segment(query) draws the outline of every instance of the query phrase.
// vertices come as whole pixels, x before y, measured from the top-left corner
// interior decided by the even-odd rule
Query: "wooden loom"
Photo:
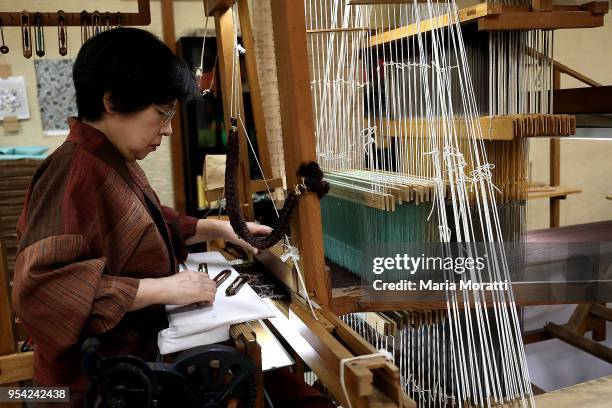
[[[300,204],[292,224],[292,238],[300,249],[301,264],[309,294],[320,307],[315,311],[318,321],[312,317],[304,303],[295,270],[282,263],[273,253],[266,251],[257,258],[295,293],[290,303],[277,304],[284,317],[272,323],[278,332],[315,373],[335,398],[343,404],[344,397],[338,377],[339,361],[350,356],[375,353],[375,349],[336,316],[356,311],[384,311],[418,309],[444,309],[444,298],[426,298],[406,301],[405,296],[388,294],[388,300],[372,301],[368,289],[354,285],[334,287],[323,253],[321,215],[316,197],[306,197]],[[287,185],[294,185],[297,181],[291,169],[296,169],[300,163],[315,159],[314,127],[310,94],[306,44],[306,33],[303,8],[295,2],[273,0],[272,4],[276,52],[278,76],[285,160],[287,172]],[[608,11],[599,2],[580,6],[553,6],[548,2],[534,2],[532,8],[483,4],[461,11],[462,23],[477,22],[479,29],[575,28],[599,26],[603,24],[603,14]],[[525,137],[550,136],[556,137],[571,135],[575,133],[575,118],[568,115],[518,115],[505,117],[481,117],[482,129],[490,129],[488,136],[491,140],[518,140]],[[391,367],[385,375],[364,364],[354,381],[375,385],[367,388],[368,402],[360,398],[364,393],[349,394],[353,404],[375,406],[375,399],[391,400],[397,406],[415,404],[405,396],[397,398],[397,375]],[[391,210],[397,202],[418,200],[428,195],[426,185],[422,190],[403,196],[401,192],[389,192],[384,199],[366,204],[377,208]],[[519,298],[519,304],[550,304],[549,300],[537,297],[538,290],[523,284],[522,294]],[[217,1],[210,9],[216,15],[232,5],[233,1]],[[329,181],[340,181],[332,194],[342,195],[341,181],[335,174]],[[373,2],[352,1],[351,4],[368,4]]]

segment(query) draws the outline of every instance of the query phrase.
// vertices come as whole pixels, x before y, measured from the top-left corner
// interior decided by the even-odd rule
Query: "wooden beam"
[[[283,178],[274,178],[265,180],[259,179],[251,180],[250,185],[250,190],[253,192],[267,192],[267,188],[271,188],[269,189],[273,192],[275,188],[279,188],[283,187]],[[267,182],[267,187],[266,185]]]
[[[114,26],[119,24],[125,26],[147,26],[151,24],[150,5],[150,0],[138,0],[138,13],[99,12],[101,19],[103,25],[106,18],[110,17],[110,24]],[[33,27],[35,14],[39,16],[41,25],[58,27],[58,13],[54,12],[26,12]],[[3,26],[21,26],[23,13],[19,12],[0,12],[0,17]],[[70,12],[64,14],[64,22],[65,26],[81,26],[82,16],[82,12]],[[90,24],[95,11],[88,12],[84,11],[87,15]]]
[[[553,65],[555,70],[557,70],[561,73],[566,74],[590,86],[596,87],[603,86],[600,83],[576,71],[557,61],[553,60]],[[561,89],[560,84],[553,89]]]
[[[603,319],[609,322],[612,322],[612,309],[606,307],[599,304],[595,304],[591,307],[590,312],[591,314],[598,317]]]
[[[283,144],[287,184],[290,189],[297,183],[297,170],[302,163],[316,160],[316,142],[314,134],[314,123],[311,99],[305,19],[303,2],[284,0],[272,0],[272,14],[274,25],[274,35],[283,138]],[[291,224],[291,234],[301,254],[301,259],[309,261],[301,264],[308,290],[315,296],[318,303],[324,305],[328,304],[331,296],[331,284],[329,275],[325,269],[319,197],[310,193],[300,199]]]
[[[274,318],[268,320],[275,329],[288,343],[291,347],[317,375],[320,381],[343,406],[348,406],[345,394],[340,383],[340,360],[355,357],[333,334],[337,329],[332,325],[332,332],[325,328],[321,323],[330,312],[324,312],[325,307],[316,312],[319,320],[315,319],[303,305],[293,303],[288,306],[279,302],[272,303],[279,311]],[[345,381],[351,400],[351,406],[356,407],[378,406],[395,407],[402,407],[405,400],[399,397],[399,370],[394,365],[385,365],[385,367],[377,367],[387,372],[381,372],[375,368],[369,368],[356,375],[358,384],[349,380]],[[347,333],[351,331],[348,327],[344,327],[343,331]],[[358,395],[357,389],[363,390],[363,395]],[[367,346],[362,346],[364,350],[371,351]],[[346,326],[342,321],[341,326]],[[347,366],[345,373],[349,370]]]
[[[233,82],[233,67],[240,72],[240,67],[234,67],[233,60],[235,58],[233,10],[229,8],[217,8],[214,13],[218,59],[224,115],[224,124],[228,135],[231,127],[230,119],[232,110],[231,101],[232,90],[239,98],[235,104],[238,110],[235,115],[245,118],[242,100],[242,86],[240,73],[237,80]],[[250,189],[250,179],[249,152],[247,144],[247,136],[239,122],[238,127],[240,141],[238,175],[239,197],[245,219],[250,220],[254,219],[252,200],[252,195]]]
[[[557,186],[546,186],[542,187],[533,187],[528,188],[527,193],[527,197],[529,200],[545,198],[556,198],[565,199],[568,195],[581,193],[583,189],[576,188]]]
[[[0,384],[15,383],[21,381],[32,379],[33,369],[33,352],[26,352],[24,353],[14,353],[0,356]]]
[[[524,345],[535,343],[552,339],[554,337],[548,332],[542,328],[524,332],[522,336]]]
[[[272,178],[272,169],[268,145],[268,141],[259,80],[255,52],[255,48],[249,10],[248,0],[238,0],[238,8],[241,31],[241,35],[244,47],[248,51],[244,54],[251,101],[251,106],[256,133],[258,156],[261,167],[263,172],[262,177],[267,178]]]
[[[208,15],[211,16],[215,15],[216,12],[220,11],[222,12],[233,6],[235,0],[203,0],[205,9],[205,12],[208,12]]]
[[[174,207],[180,214],[185,214],[186,210],[185,187],[185,182],[183,164],[183,144],[181,122],[181,106],[177,107],[177,113],[172,120],[172,136],[170,140],[171,166],[174,203]],[[163,40],[166,45],[176,54],[177,50],[175,30],[173,0],[161,0],[161,13]]]
[[[604,23],[604,19],[603,15],[594,15],[588,11],[570,12],[562,11],[540,12],[518,11],[520,12],[505,13],[487,16],[478,20],[478,31],[484,31],[507,30],[523,30],[540,29],[547,30],[560,29],[601,27]]]
[[[578,88],[562,89],[554,90],[553,105],[553,109],[554,113],[570,114],[597,113],[607,114],[612,113],[612,86],[603,86],[599,87]]]
[[[447,27],[452,20],[448,13],[440,16],[422,21],[418,24],[412,24],[394,29],[382,32],[370,38],[369,46],[377,46],[415,35],[421,32],[426,32],[443,27]],[[501,4],[496,4],[484,2],[474,6],[460,9],[458,12],[459,22],[464,23],[469,22],[491,14],[497,14],[502,12]]]
[[[230,336],[234,341],[238,349],[243,353],[255,364],[256,368],[255,378],[256,388],[255,402],[252,408],[264,408],[264,388],[262,366],[262,351],[261,346],[258,342],[254,330],[250,327],[248,323],[241,323],[230,326]]]
[[[607,2],[597,2],[591,6],[583,7],[579,5],[571,6],[559,6],[553,5],[551,10],[543,11],[532,11],[529,5],[506,5],[484,2],[479,4],[458,10],[458,19],[461,24],[468,24],[477,23],[479,30],[545,29],[579,28],[598,27],[603,25],[603,16],[602,11],[607,12]],[[370,38],[370,46],[378,46],[422,33],[448,26],[455,21],[448,13],[434,18],[424,20],[417,24],[412,24],[378,33]],[[541,7],[548,8],[548,0],[535,0],[541,3]]]
[[[541,12],[548,11],[552,11],[553,7],[552,0],[532,0],[532,10]]]
[[[548,323],[545,328],[551,334],[555,337],[571,345],[597,357],[611,364],[612,364],[612,349],[604,345],[587,338],[569,329],[563,325],[557,325],[553,323]]]
[[[459,138],[467,139],[472,136],[474,132],[479,126],[481,130],[480,138],[484,140],[499,140],[506,141],[524,137],[555,137],[570,136],[576,133],[576,120],[574,115],[524,114],[522,115],[486,116],[479,117],[478,121],[469,122],[464,119],[455,119],[454,128]],[[428,137],[433,128],[445,126],[447,122],[440,119],[437,123],[425,120],[415,119],[411,120],[375,120],[374,124],[377,128],[377,133],[378,145],[383,145],[387,136],[394,137],[400,136],[407,137]]]
[[[559,139],[551,139],[549,146],[549,158],[550,162],[549,167],[549,184],[553,187],[558,187],[560,184],[560,157],[561,143]],[[560,197],[550,197],[549,204],[549,226],[552,228],[560,226]],[[553,91],[560,88],[560,73],[559,69],[553,69]]]

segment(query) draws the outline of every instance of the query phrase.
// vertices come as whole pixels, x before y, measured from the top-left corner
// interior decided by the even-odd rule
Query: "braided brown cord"
[[[323,173],[316,162],[301,165],[297,175],[301,177],[302,183],[289,191],[283,207],[280,211],[279,216],[270,234],[261,236],[253,235],[249,230],[241,210],[238,192],[237,179],[239,160],[239,136],[235,120],[232,118],[232,126],[229,131],[227,145],[228,149],[226,161],[225,180],[225,193],[227,210],[231,225],[238,236],[254,247],[260,249],[265,249],[271,247],[289,233],[291,215],[298,202],[299,196],[308,191],[316,192],[320,199],[329,191],[329,184],[323,180]]]

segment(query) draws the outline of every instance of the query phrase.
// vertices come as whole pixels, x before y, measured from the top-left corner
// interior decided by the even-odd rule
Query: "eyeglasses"
[[[176,113],[176,108],[174,108],[169,111],[165,111],[158,106],[154,104],[153,103],[153,107],[162,115],[162,121],[161,125],[162,127],[169,123],[172,119]]]

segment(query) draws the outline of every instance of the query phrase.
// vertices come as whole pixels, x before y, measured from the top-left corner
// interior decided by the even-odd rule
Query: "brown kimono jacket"
[[[162,206],[138,164],[126,162],[102,132],[75,119],[71,119],[69,136],[66,141],[42,163],[33,178],[17,228],[20,240],[12,292],[14,310],[35,342],[34,363],[34,380],[39,384],[49,386],[71,386],[73,391],[83,390],[86,383],[80,369],[82,341],[90,336],[97,336],[101,343],[100,353],[107,356],[129,354],[151,359],[155,358],[157,332],[168,325],[163,306],[157,305],[134,312],[127,312],[135,297],[140,279],[168,276],[177,271],[177,260],[187,257],[183,241],[195,234],[197,219],[178,215],[174,210]]]

